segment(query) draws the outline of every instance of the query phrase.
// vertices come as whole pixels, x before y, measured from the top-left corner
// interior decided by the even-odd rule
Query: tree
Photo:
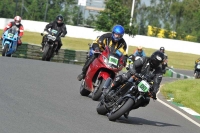
[[[106,4],[105,9],[104,11],[101,11],[97,17],[97,20],[95,24],[95,29],[108,32],[106,31],[111,31],[114,25],[119,24],[123,26],[124,26],[125,30],[126,33],[130,33],[129,20],[130,22],[130,11],[127,7],[123,5],[123,0],[109,0],[104,4]]]

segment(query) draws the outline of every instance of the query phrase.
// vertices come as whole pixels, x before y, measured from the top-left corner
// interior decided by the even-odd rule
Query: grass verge
[[[180,80],[173,82],[167,83],[162,87],[161,92],[165,97],[169,99],[171,95],[174,99],[173,101],[184,105],[185,106],[190,108],[194,110],[199,113],[200,113],[200,87],[200,83],[198,79],[183,79],[185,80]]]

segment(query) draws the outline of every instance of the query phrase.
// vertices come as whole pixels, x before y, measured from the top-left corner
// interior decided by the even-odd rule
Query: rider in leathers
[[[119,86],[127,81],[131,76],[139,74],[146,75],[147,75],[148,79],[153,80],[153,91],[149,93],[151,93],[153,99],[156,100],[156,93],[158,92],[160,85],[160,84],[162,80],[162,67],[161,65],[164,60],[164,54],[158,50],[151,55],[151,57],[141,57],[133,62],[133,67],[131,67],[127,73],[123,73],[122,75],[117,76],[112,84],[112,85],[111,89],[115,89]],[[129,111],[124,114],[125,119],[126,118],[128,118]]]
[[[48,29],[54,29],[58,31],[59,32],[61,32],[61,37],[64,37],[67,33],[66,25],[65,25],[63,21],[64,21],[64,19],[62,15],[59,15],[57,16],[55,21],[51,22],[48,24],[46,26],[44,30],[44,31],[48,32]],[[60,49],[62,45],[61,38],[58,38],[58,46],[55,52],[56,52],[57,55],[58,53],[58,52]],[[46,36],[43,36],[42,43],[41,42],[42,47],[42,51],[43,50],[45,39],[46,41]]]
[[[116,77],[112,85],[111,89],[115,89],[116,88],[120,85],[127,81],[132,75],[140,74],[144,75],[148,75],[149,80],[150,79],[153,79],[153,91],[151,92],[153,97],[152,98],[156,100],[156,93],[158,92],[160,84],[162,80],[162,69],[161,65],[164,59],[164,54],[158,50],[151,55],[151,57],[142,57],[134,61],[133,65],[127,73],[123,73],[123,74]]]
[[[111,52],[114,52],[117,48],[124,56],[124,65],[126,64],[127,56],[126,50],[127,46],[125,40],[122,38],[124,34],[124,30],[123,26],[119,25],[117,25],[113,27],[112,33],[106,33],[99,37],[93,42],[92,46],[95,51],[99,51],[102,52],[107,44],[110,46]],[[94,54],[90,57],[89,58],[85,63],[85,64],[82,69],[82,73],[78,75],[77,79],[80,81],[85,78],[86,73],[89,66],[98,56]]]

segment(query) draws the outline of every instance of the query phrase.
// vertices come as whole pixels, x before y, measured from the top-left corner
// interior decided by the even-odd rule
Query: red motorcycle
[[[119,50],[115,50],[115,52],[113,53],[111,53],[109,46],[105,46],[105,50],[101,53],[97,53],[99,54],[97,58],[91,63],[88,69],[85,77],[82,81],[80,88],[80,94],[83,96],[88,96],[92,91],[92,99],[96,101],[97,100],[101,97],[103,89],[103,86],[107,78],[112,78],[113,80],[120,70],[121,71],[124,66],[123,59],[123,55]]]

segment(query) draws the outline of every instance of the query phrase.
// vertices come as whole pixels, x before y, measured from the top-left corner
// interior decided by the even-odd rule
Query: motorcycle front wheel
[[[92,98],[95,102],[96,101],[101,97],[103,89],[103,84],[104,86],[105,81],[103,78],[100,82],[99,80],[100,84],[101,85],[97,86],[99,88],[95,88],[95,89],[92,93]]]
[[[44,50],[42,58],[43,61],[50,61],[51,57],[51,49],[49,45],[45,45],[44,48]]]
[[[130,111],[134,103],[133,99],[129,98],[128,99],[124,99],[124,101],[122,101],[119,105],[114,108],[113,109],[108,115],[108,119],[111,121],[115,121],[119,118],[124,114],[129,111]]]
[[[7,51],[8,53],[9,46],[10,45],[6,44],[5,43],[4,48],[2,52],[2,56],[6,56]]]

